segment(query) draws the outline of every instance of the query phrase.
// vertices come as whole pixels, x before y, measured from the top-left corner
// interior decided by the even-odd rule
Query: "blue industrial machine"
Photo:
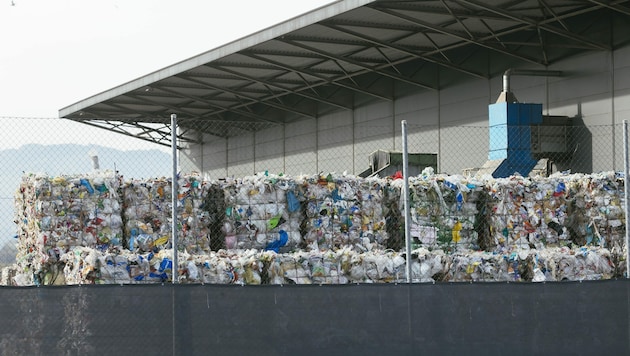
[[[488,160],[497,161],[498,165],[491,175],[495,177],[506,177],[516,173],[527,176],[539,161],[532,155],[531,138],[531,124],[542,124],[542,104],[536,104],[499,102],[489,105],[489,147]]]
[[[550,117],[542,116],[542,104],[520,103],[510,89],[510,75],[528,75],[559,76],[560,72],[555,71],[507,70],[503,77],[503,89],[496,103],[489,105],[489,145],[488,160],[480,170],[483,173],[490,173],[494,178],[507,177],[514,174],[525,176],[529,175],[542,159],[555,153],[566,153],[567,138],[566,127],[569,118]],[[546,133],[539,128],[546,124],[550,130]],[[552,126],[558,124],[562,126]]]

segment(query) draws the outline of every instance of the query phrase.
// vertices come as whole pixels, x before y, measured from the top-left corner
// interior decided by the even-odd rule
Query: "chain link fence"
[[[176,200],[172,197],[170,147],[148,143],[130,149],[128,138],[116,134],[109,140],[75,122],[71,132],[82,132],[67,143],[20,144],[30,139],[16,135],[2,153],[5,164],[1,197],[3,285],[171,283],[173,267],[172,202],[177,201],[178,282],[221,284],[335,284],[407,281],[400,129],[379,121],[378,125],[346,126],[336,124],[325,138],[299,141],[300,150],[288,151],[291,139],[282,127],[272,128],[262,134],[241,134],[224,141],[229,161],[222,176],[181,169]],[[573,126],[565,125],[538,125],[501,127],[461,126],[408,126],[409,191],[412,281],[537,281],[607,279],[625,275],[625,222],[622,167],[622,126]],[[65,136],[53,128],[60,120],[44,120],[50,125],[49,137]],[[31,127],[42,126],[42,119],[32,119]],[[209,151],[203,159],[210,161],[218,157]]]
[[[493,129],[481,126],[408,126],[409,195],[404,194],[401,133],[395,124],[334,125],[328,129],[312,125],[317,135],[291,135],[295,128],[272,127],[261,133],[245,133],[209,141],[201,147],[182,145],[177,190],[173,193],[171,148],[56,119],[20,119],[26,128],[4,137],[2,185],[0,213],[3,308],[0,342],[0,355],[139,353],[185,355],[215,352],[226,355],[253,352],[269,354],[361,352],[365,354],[481,352],[498,355],[497,334],[507,339],[511,348],[526,353],[552,352],[562,354],[627,351],[626,325],[628,284],[622,279],[626,273],[625,216],[622,126],[547,125]],[[552,330],[580,330],[596,341],[558,342],[558,332],[540,332],[540,324],[556,326]],[[605,280],[597,283],[526,283],[528,282]],[[407,255],[405,233],[408,227],[412,254]],[[173,201],[176,207],[175,235],[172,231]],[[407,284],[407,259],[410,264],[412,284]],[[478,325],[488,326],[486,333],[478,333]],[[504,170],[524,173],[502,176]],[[405,220],[405,202],[409,208],[409,220]],[[204,169],[186,169],[193,163]]]

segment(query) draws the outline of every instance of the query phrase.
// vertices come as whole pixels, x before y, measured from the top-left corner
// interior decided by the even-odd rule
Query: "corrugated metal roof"
[[[346,0],[336,2],[129,82],[61,109],[59,116],[162,144],[170,144],[170,114],[178,114],[181,140],[191,140],[191,132],[227,137],[313,117],[339,110],[348,110],[372,101],[390,101],[417,90],[435,90],[473,78],[491,78],[512,67],[543,69],[563,59],[585,51],[609,51],[630,41],[630,8],[627,1],[566,1],[544,0],[504,1],[392,1]],[[489,58],[494,66],[488,68]]]

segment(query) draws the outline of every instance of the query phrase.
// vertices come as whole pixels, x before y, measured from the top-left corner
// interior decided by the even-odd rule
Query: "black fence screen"
[[[0,288],[0,347],[3,355],[296,355],[372,355],[469,354],[500,355],[539,354],[556,355],[630,354],[629,304],[630,284],[626,279],[588,282],[522,283],[470,283],[253,286],[217,285],[103,285],[23,288],[7,287]]]

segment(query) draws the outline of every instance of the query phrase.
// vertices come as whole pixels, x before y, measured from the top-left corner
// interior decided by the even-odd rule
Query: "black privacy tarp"
[[[438,354],[520,355],[543,354],[555,355],[630,354],[629,303],[629,283],[626,279],[584,282],[526,283],[473,283],[391,284],[248,286],[224,285],[92,285],[53,287],[0,287],[0,348],[2,355],[250,355],[405,355]]]

